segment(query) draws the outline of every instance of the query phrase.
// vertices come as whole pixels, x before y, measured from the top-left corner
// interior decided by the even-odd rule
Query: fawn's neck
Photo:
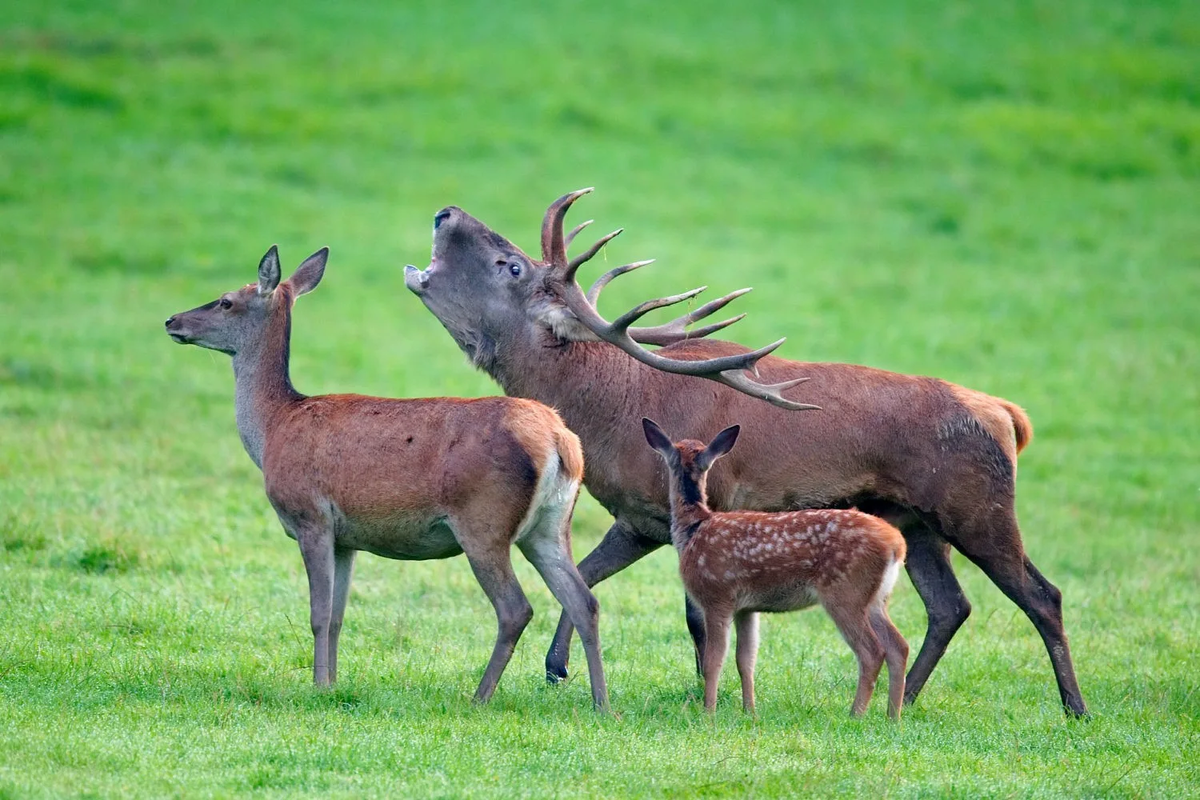
[[[237,426],[242,443],[253,462],[261,469],[267,428],[272,416],[286,404],[302,397],[292,386],[289,374],[291,308],[291,297],[280,293],[260,336],[233,356],[233,368],[235,375],[235,402]]]
[[[681,554],[696,529],[697,525],[711,517],[712,513],[707,504],[703,477],[698,481],[687,475],[673,473],[669,490],[671,509],[671,536],[673,544]]]

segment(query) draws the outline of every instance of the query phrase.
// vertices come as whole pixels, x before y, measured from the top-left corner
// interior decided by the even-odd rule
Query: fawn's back
[[[887,597],[905,556],[905,541],[898,530],[883,520],[856,510],[809,510],[783,513],[739,512],[715,513],[700,523],[681,554],[680,569],[688,592],[703,605],[718,603],[740,609],[763,611],[786,611],[807,607],[831,592],[845,591],[844,584],[852,584],[851,591]]]

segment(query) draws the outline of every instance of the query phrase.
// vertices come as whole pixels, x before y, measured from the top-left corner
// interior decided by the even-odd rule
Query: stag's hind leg
[[[1041,636],[1051,660],[1064,710],[1074,716],[1087,716],[1087,709],[1076,678],[1063,621],[1061,592],[1042,575],[1025,554],[1015,516],[1009,512],[979,520],[977,524],[959,526],[954,533],[955,543],[964,554],[984,571],[1006,596],[1025,612]]]
[[[905,691],[905,703],[914,702],[955,634],[969,616],[971,607],[952,569],[949,556],[949,543],[923,522],[915,520],[903,527],[907,547],[906,570],[926,609],[927,619],[927,631],[918,654],[906,678]]]

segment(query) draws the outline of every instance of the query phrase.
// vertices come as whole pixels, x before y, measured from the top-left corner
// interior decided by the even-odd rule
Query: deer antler
[[[599,338],[616,346],[639,361],[662,371],[707,378],[783,408],[794,410],[820,409],[816,406],[787,400],[780,392],[809,380],[801,378],[774,384],[761,384],[750,379],[743,371],[750,371],[757,377],[757,362],[780,346],[785,338],[757,350],[704,360],[680,360],[665,357],[640,346],[639,341],[649,344],[666,344],[707,335],[739,320],[743,315],[690,332],[685,329],[687,325],[716,311],[749,290],[738,290],[663,325],[647,328],[631,328],[632,324],[650,311],[685,301],[704,291],[706,286],[675,295],[644,302],[609,323],[596,310],[595,301],[602,289],[614,278],[652,262],[638,262],[617,267],[599,278],[585,296],[575,277],[580,266],[591,258],[609,241],[620,233],[620,229],[605,236],[581,255],[571,260],[567,259],[566,245],[583,227],[576,228],[568,238],[563,235],[564,218],[571,205],[580,197],[593,190],[589,188],[569,193],[556,200],[545,213],[541,237],[543,260],[561,279],[566,304],[584,326]]]

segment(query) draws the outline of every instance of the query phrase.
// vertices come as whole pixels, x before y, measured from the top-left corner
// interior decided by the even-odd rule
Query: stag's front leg
[[[704,676],[704,657],[706,637],[705,632],[705,620],[703,610],[697,605],[685,593],[685,614],[687,626],[693,642],[697,674],[702,680]]]
[[[578,564],[578,571],[589,588],[629,566],[646,555],[661,547],[664,543],[638,533],[627,522],[617,519],[594,550]],[[547,682],[557,683],[567,678],[570,646],[573,627],[568,614],[564,611],[560,618],[557,630],[545,660]]]
[[[333,537],[324,530],[298,531],[296,537],[299,543],[307,574],[310,593],[310,624],[314,639],[313,681],[317,686],[328,686],[330,682],[330,630],[333,605],[334,559]]]

